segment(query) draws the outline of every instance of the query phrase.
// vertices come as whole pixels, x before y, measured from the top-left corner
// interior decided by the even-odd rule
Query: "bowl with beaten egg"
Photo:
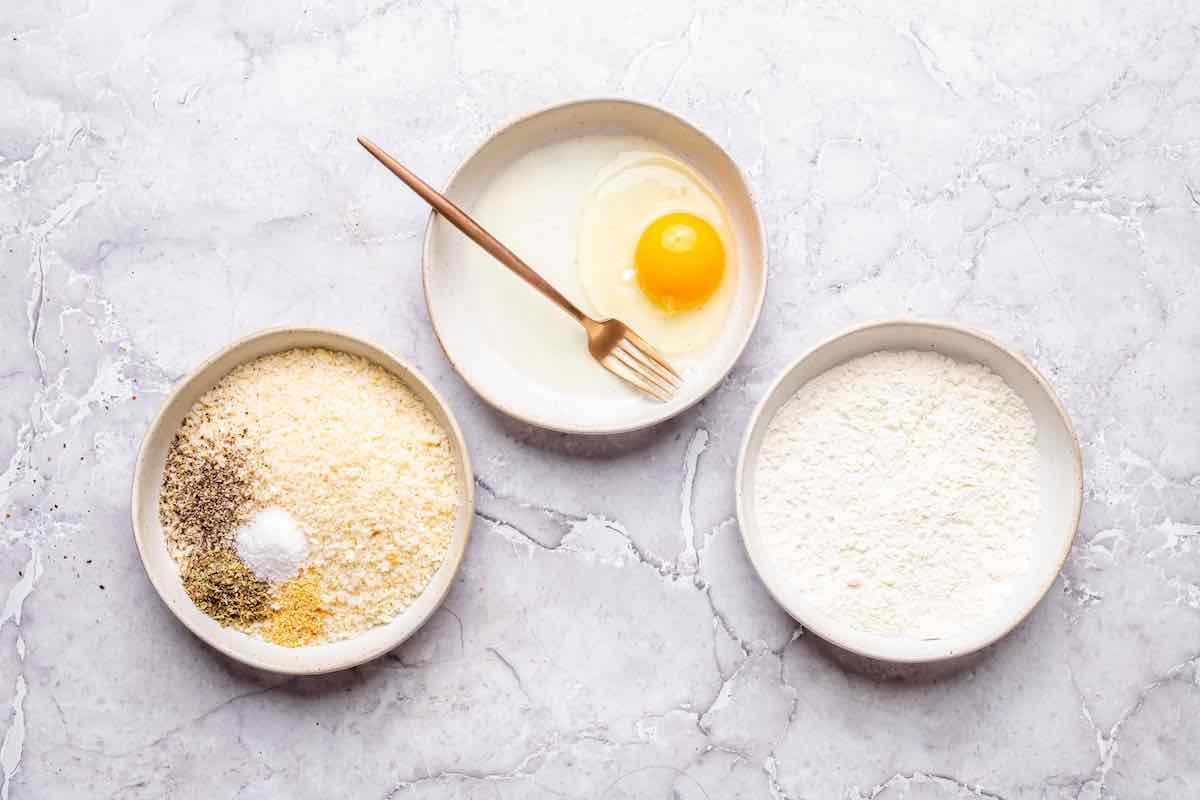
[[[583,329],[438,216],[431,214],[424,241],[423,279],[431,320],[441,346],[458,374],[491,406],[526,423],[571,434],[612,434],[648,427],[674,416],[700,400],[725,377],[745,347],[760,314],[766,283],[764,232],[747,183],[736,164],[714,141],[678,116],[648,104],[622,99],[593,99],[552,106],[508,123],[482,144],[452,175],[444,193],[591,316],[619,319],[652,344],[683,375],[683,388],[668,402],[655,401],[632,390],[590,358]]]

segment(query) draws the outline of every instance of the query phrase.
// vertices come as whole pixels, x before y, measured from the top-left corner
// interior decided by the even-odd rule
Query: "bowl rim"
[[[615,425],[565,425],[551,423],[513,408],[488,392],[487,388],[470,378],[455,360],[446,344],[434,313],[430,283],[434,229],[438,214],[432,208],[427,216],[422,249],[422,282],[427,314],[439,346],[455,372],[483,401],[494,409],[525,424],[560,433],[578,435],[616,435],[650,428],[684,413],[706,397],[723,382],[743,354],[758,324],[764,303],[769,273],[769,256],[765,229],[755,196],[743,170],[728,152],[708,134],[679,115],[657,104],[618,96],[596,96],[569,100],[545,106],[511,117],[489,133],[484,140],[464,157],[446,179],[443,192],[453,185],[465,168],[500,136],[537,117],[581,106],[607,104],[636,107],[663,115],[688,128],[727,159],[742,190],[748,199],[754,222],[753,231],[762,248],[762,287],[754,299],[750,320],[734,352],[723,369],[685,404],[676,408],[666,404],[664,409],[631,423]]]
[[[1022,623],[1044,598],[1063,569],[1078,529],[1083,499],[1083,466],[1080,442],[1070,417],[1057,394],[1039,370],[1020,353],[989,334],[954,322],[906,317],[896,317],[851,325],[817,342],[792,360],[777,373],[753,410],[742,437],[735,475],[736,517],[744,551],[760,581],[777,604],[804,628],[843,650],[878,661],[914,664],[938,662],[967,655],[988,647],[1006,636]],[[757,447],[751,453],[751,438],[764,420],[765,410],[784,382],[800,365],[837,341],[866,331],[897,326],[931,328],[971,337],[997,348],[1010,357],[1031,376],[1051,402],[1061,423],[1069,436],[1074,480],[1074,502],[1069,526],[1062,534],[1054,568],[1048,578],[1011,619],[960,649],[925,655],[895,655],[873,651],[846,641],[841,628],[818,624],[814,625],[797,614],[771,584],[748,542],[749,508],[752,498],[747,497],[746,486],[748,465],[757,455]]]
[[[416,633],[443,604],[461,567],[469,543],[474,515],[474,475],[467,446],[457,419],[441,394],[412,363],[373,341],[333,328],[285,325],[260,329],[233,340],[205,359],[174,384],[145,429],[137,453],[130,490],[130,510],[133,536],[143,570],[162,602],[189,631],[217,651],[240,663],[275,674],[298,675],[320,675],[351,668],[375,659],[395,648]],[[410,626],[403,627],[376,647],[353,651],[347,658],[316,668],[297,667],[266,661],[212,636],[179,611],[167,593],[166,578],[157,574],[148,564],[145,542],[153,534],[142,527],[139,518],[140,502],[148,484],[156,477],[148,474],[148,444],[164,422],[167,412],[179,401],[181,394],[219,360],[262,339],[278,336],[285,341],[297,335],[312,335],[349,341],[392,359],[410,374],[402,377],[388,365],[368,356],[362,356],[410,386],[410,379],[429,394],[445,419],[452,448],[462,465],[464,493],[460,507],[461,512],[440,570],[450,568],[449,577],[426,612]],[[317,347],[346,352],[331,344],[321,345],[292,345],[273,352],[306,347]],[[237,367],[254,360],[248,357],[237,360],[217,381]]]

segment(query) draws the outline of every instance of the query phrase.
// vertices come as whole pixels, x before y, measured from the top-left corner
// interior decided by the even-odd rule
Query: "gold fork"
[[[616,319],[596,320],[586,315],[551,284],[447,198],[435,190],[373,143],[362,136],[357,141],[371,154],[460,231],[580,323],[587,333],[589,353],[606,369],[639,390],[661,401],[669,400],[681,385],[681,377],[659,353],[632,329]]]

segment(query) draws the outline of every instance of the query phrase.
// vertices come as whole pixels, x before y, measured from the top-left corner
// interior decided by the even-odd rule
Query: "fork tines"
[[[681,386],[681,377],[659,353],[643,339],[631,330],[627,330],[625,335],[602,361],[603,366],[636,388],[661,401],[668,401]]]

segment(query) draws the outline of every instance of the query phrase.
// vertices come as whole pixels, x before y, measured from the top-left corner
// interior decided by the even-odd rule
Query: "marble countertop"
[[[946,800],[969,797],[1104,800],[1200,796],[1200,8],[1193,0],[1010,2],[986,11],[948,0],[613,4],[402,2],[128,4],[90,0],[8,4],[0,13],[0,264],[0,489],[5,513],[0,561],[0,797],[591,798]],[[767,597],[744,558],[734,517],[732,471],[747,415],[777,370],[807,346],[851,323],[902,315],[954,320],[990,331],[1026,352],[1059,391],[1083,440],[1087,490],[1081,527],[1063,575],[1025,625],[977,658],[937,670],[891,669],[845,657],[804,632]],[[602,94],[661,102],[710,133],[747,170],[769,232],[770,288],[752,344],[727,380],[704,403],[658,429],[608,440],[533,431],[487,409],[448,367],[429,328],[418,275],[425,208],[356,146],[355,134],[368,133],[436,183],[500,122],[543,104]],[[478,513],[468,557],[444,608],[410,642],[376,662],[338,675],[299,680],[254,673],[214,653],[177,623],[146,581],[130,533],[128,494],[135,447],[171,384],[231,337],[285,322],[333,326],[375,339],[415,362],[450,401],[478,464]]]

